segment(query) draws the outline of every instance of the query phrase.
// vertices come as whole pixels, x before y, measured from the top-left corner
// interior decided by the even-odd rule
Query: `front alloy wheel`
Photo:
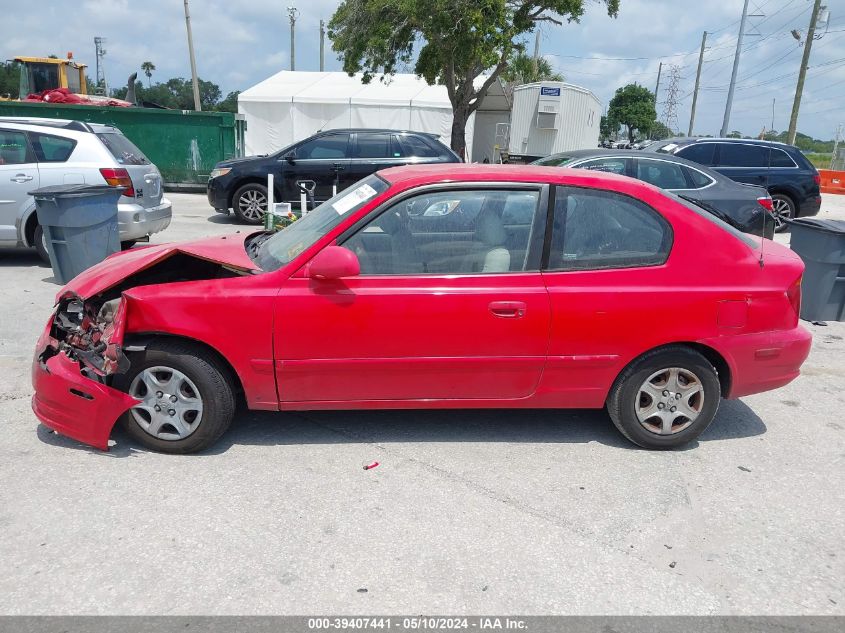
[[[262,223],[268,207],[268,199],[266,187],[256,184],[248,184],[238,189],[234,196],[234,201],[233,205],[235,213],[245,223],[258,225]]]

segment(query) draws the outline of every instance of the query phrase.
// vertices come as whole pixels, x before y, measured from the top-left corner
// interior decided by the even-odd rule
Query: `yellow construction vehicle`
[[[20,65],[20,98],[25,99],[27,95],[66,87],[73,94],[87,95],[86,65],[75,62],[72,57],[72,53],[68,53],[68,59],[63,59],[44,57],[15,57],[14,61]]]

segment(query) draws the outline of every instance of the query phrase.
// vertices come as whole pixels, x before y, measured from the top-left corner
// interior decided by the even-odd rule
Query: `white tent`
[[[282,71],[241,93],[238,98],[238,110],[246,119],[245,147],[247,155],[272,153],[321,130],[346,127],[406,129],[437,134],[448,146],[451,132],[452,110],[445,86],[431,86],[413,74],[396,74],[383,82],[376,78],[369,84],[362,84],[360,75],[350,77],[344,72],[314,72]],[[479,110],[486,121],[508,122],[510,106],[500,83],[495,81]],[[479,151],[473,153],[475,116],[467,124],[467,151],[472,160],[493,159],[485,149],[492,148],[493,138],[488,139],[490,124],[484,124],[485,138],[479,140],[478,148],[485,148],[480,157]]]

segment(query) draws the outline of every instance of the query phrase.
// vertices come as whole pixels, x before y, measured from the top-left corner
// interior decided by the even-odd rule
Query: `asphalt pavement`
[[[643,451],[623,440],[602,411],[500,411],[263,413],[239,411],[231,430],[210,452],[178,457],[147,452],[116,430],[110,452],[99,452],[40,427],[30,409],[30,363],[35,341],[49,315],[58,286],[34,253],[0,249],[0,283],[4,300],[0,325],[0,614],[736,614],[845,614],[843,547],[845,500],[845,323],[805,324],[814,334],[813,350],[800,379],[777,391],[723,403],[715,421],[700,439],[683,451]],[[152,240],[158,242],[252,230],[211,211],[202,195],[168,194],[174,204],[174,224]],[[845,197],[825,196],[822,216],[845,218]],[[250,315],[232,314],[232,337],[247,334]],[[376,460],[381,465],[366,471],[361,465]]]

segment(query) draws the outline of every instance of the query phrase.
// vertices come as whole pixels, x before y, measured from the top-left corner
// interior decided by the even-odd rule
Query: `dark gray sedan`
[[[693,162],[671,155],[631,150],[613,150],[591,149],[570,151],[552,155],[535,161],[534,165],[561,166],[610,172],[639,179],[669,191],[703,208],[745,232],[771,238],[774,233],[774,220],[772,214],[772,200],[765,188],[757,186],[738,183],[721,174]]]

